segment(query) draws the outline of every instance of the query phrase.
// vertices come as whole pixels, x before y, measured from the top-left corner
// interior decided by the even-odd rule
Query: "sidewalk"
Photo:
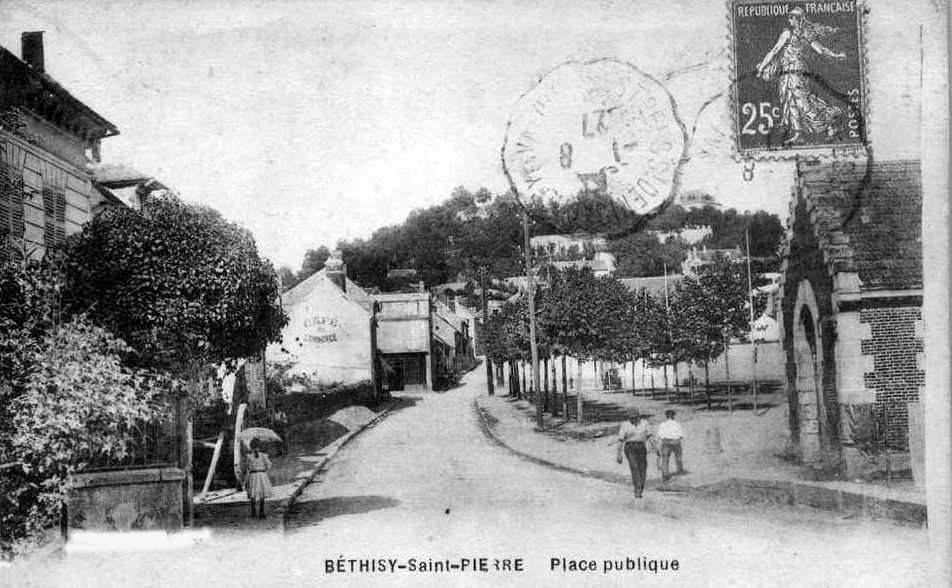
[[[213,526],[221,528],[258,527],[265,529],[280,529],[283,525],[283,519],[285,514],[303,490],[338,452],[356,436],[382,419],[401,404],[401,399],[394,399],[379,407],[377,414],[369,419],[347,418],[344,423],[347,432],[332,442],[316,451],[305,451],[275,459],[272,473],[273,493],[265,502],[266,520],[250,518],[250,502],[245,492],[232,489],[210,492],[202,496],[197,494],[193,502],[196,527]]]
[[[654,426],[662,420],[665,408],[674,408],[685,432],[684,447],[685,473],[663,485],[660,472],[653,455],[649,455],[647,491],[689,492],[695,495],[752,503],[783,505],[804,505],[847,514],[884,518],[907,524],[922,525],[926,520],[925,492],[908,481],[895,481],[890,488],[879,484],[840,481],[832,482],[802,480],[801,468],[778,458],[784,447],[785,411],[778,404],[756,415],[752,410],[711,412],[624,393],[585,391],[585,410],[600,420],[580,425],[546,415],[546,433],[537,430],[535,408],[526,401],[504,396],[478,396],[473,403],[485,432],[496,441],[526,459],[560,469],[621,484],[631,484],[627,464],[617,464],[614,438],[621,420],[635,407],[648,416]]]

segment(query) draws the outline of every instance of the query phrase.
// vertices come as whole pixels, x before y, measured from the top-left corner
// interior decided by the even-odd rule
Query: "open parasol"
[[[250,445],[251,441],[255,439],[264,444],[273,443],[278,443],[282,442],[280,436],[271,429],[260,427],[251,427],[241,431],[238,436],[241,441],[247,445]]]

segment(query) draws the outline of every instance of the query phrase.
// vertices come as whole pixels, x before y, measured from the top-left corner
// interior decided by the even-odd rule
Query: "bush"
[[[372,407],[378,403],[373,383],[367,380],[352,384],[338,383],[326,384],[317,382],[308,376],[290,373],[289,364],[269,363],[267,367],[266,389],[269,406],[270,420],[276,430],[281,427],[326,418],[341,408],[356,405]]]
[[[119,358],[129,350],[125,343],[80,316],[71,322],[51,328],[42,338],[31,369],[18,384],[18,393],[9,401],[9,436],[4,439],[4,461],[15,464],[0,481],[0,493],[4,498],[0,521],[0,541],[5,552],[17,551],[19,544],[31,542],[56,521],[69,489],[69,475],[97,461],[126,458],[130,449],[130,430],[160,414],[168,414],[168,407],[161,402],[167,384],[143,371],[124,368]]]

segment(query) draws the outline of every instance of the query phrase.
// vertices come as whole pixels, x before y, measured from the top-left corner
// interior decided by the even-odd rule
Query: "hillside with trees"
[[[476,281],[479,276],[497,279],[524,273],[521,207],[511,194],[493,195],[483,188],[473,192],[458,186],[447,200],[437,205],[412,212],[404,222],[379,229],[368,238],[338,242],[349,276],[360,285],[387,291],[401,288],[408,282],[387,276],[391,269],[412,269],[427,288],[445,282]],[[694,246],[712,249],[745,249],[745,232],[749,233],[751,256],[758,260],[759,271],[773,271],[779,264],[777,253],[784,232],[778,216],[764,212],[739,212],[733,209],[721,210],[714,206],[686,209],[676,204],[669,206],[660,214],[644,218],[602,196],[584,196],[566,204],[533,202],[530,206],[530,235],[585,233],[605,233],[617,260],[617,277],[657,276],[667,271],[677,271],[692,247],[675,237],[663,243],[656,233],[678,231],[688,227],[710,226],[711,234]],[[288,289],[321,269],[329,253],[325,245],[306,251],[301,270],[296,273],[286,267],[279,270],[284,288]]]

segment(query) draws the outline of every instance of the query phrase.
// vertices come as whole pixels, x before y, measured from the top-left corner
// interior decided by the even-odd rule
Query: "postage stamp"
[[[863,4],[855,1],[831,1],[769,2],[746,0],[731,0],[729,4],[734,77],[731,107],[734,123],[734,140],[737,153],[744,158],[773,157],[793,157],[808,149],[817,152],[864,147],[867,142],[867,103],[862,20]]]

